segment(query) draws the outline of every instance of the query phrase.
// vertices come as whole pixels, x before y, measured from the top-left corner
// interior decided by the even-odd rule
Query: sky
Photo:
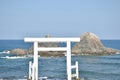
[[[79,37],[85,32],[91,32],[95,34],[101,39],[120,39],[120,0],[0,0],[0,39],[23,39],[26,37],[43,37],[48,34],[49,34],[54,37]]]

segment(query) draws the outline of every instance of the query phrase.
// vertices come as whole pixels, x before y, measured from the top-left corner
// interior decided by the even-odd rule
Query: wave
[[[0,58],[7,59],[19,59],[28,58],[32,58],[34,57],[30,55],[27,55],[23,56],[10,56],[0,57]],[[38,58],[41,58],[39,55]]]
[[[116,54],[120,54],[119,52],[116,52]]]
[[[9,59],[17,59],[26,58],[28,57],[22,56],[14,56],[10,57],[8,56],[4,56],[6,57],[2,57],[0,58]]]
[[[0,78],[0,80],[28,80],[28,79],[24,78],[26,79],[20,79],[14,78],[16,79],[12,78],[10,79],[10,77],[6,77],[4,78]],[[63,80],[61,79],[53,79],[55,78],[51,79],[47,79],[49,78],[45,76],[46,77],[40,77],[37,79],[42,80]]]
[[[114,54],[114,55],[102,56],[98,56],[95,58],[104,59],[120,59],[120,54]]]
[[[0,52],[0,54],[10,54],[10,52],[6,52],[2,51],[4,52]]]

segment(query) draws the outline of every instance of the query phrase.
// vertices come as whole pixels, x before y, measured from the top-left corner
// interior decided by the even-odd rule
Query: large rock
[[[111,49],[113,48],[108,48],[104,47],[104,46],[97,36],[95,34],[88,32],[84,33],[83,36],[82,34],[80,38],[81,38],[80,42],[75,44],[73,48],[72,49],[72,53],[81,54],[113,54],[119,52],[120,52],[119,50]]]
[[[38,46],[41,47],[58,47],[59,46],[58,43],[55,43],[50,42],[46,43],[39,43]],[[29,54],[33,54],[34,52],[33,45],[28,51]]]
[[[24,49],[18,48],[19,49],[14,49],[10,51],[10,53],[20,55],[24,55],[28,53],[28,51]]]
[[[63,52],[64,54],[64,52],[53,51],[49,51],[41,52],[41,51],[37,53],[41,56],[47,57],[52,56],[64,56]],[[41,47],[59,47],[59,43],[55,42],[44,42],[46,43],[43,42],[41,43],[39,43],[38,46]],[[34,52],[33,45],[28,51],[29,54],[33,54]],[[45,38],[51,38],[51,36],[50,35],[46,35]]]

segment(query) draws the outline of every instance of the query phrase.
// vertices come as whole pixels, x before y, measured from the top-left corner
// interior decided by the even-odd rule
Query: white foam
[[[11,56],[13,57],[5,56],[7,57],[2,57],[0,58],[11,59],[15,59],[26,58],[25,56]]]
[[[46,75],[45,77],[39,77],[40,80],[47,80],[47,79]]]
[[[116,52],[116,54],[120,54],[119,52]]]
[[[1,52],[4,53],[9,54],[11,52],[8,50],[6,51]]]

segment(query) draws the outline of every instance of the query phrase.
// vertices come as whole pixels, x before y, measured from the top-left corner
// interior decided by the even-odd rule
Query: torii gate
[[[76,64],[72,66],[71,63],[71,42],[80,42],[80,38],[24,38],[24,41],[27,42],[34,42],[34,55],[33,64],[30,60],[29,67],[29,79],[36,80],[38,80],[38,51],[67,51],[66,59],[67,61],[67,80],[72,80],[72,77],[76,77],[76,79],[79,79],[78,63],[76,60]],[[67,46],[65,47],[38,47],[38,43],[40,43],[41,42],[66,42],[67,44]],[[71,69],[73,69],[73,68],[76,69],[76,73],[74,74],[73,75]]]

